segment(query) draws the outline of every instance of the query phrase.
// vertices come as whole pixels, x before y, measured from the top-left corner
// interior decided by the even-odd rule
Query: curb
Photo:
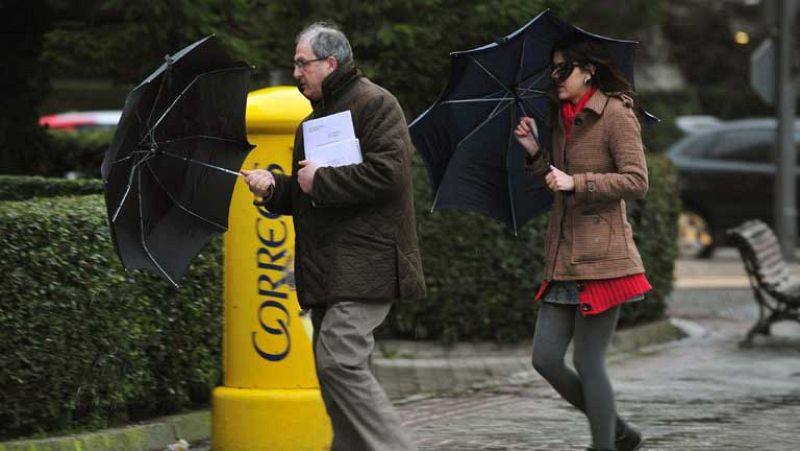
[[[410,342],[386,340],[379,342],[377,348],[385,357],[374,357],[372,361],[373,372],[391,400],[401,403],[438,393],[459,391],[476,388],[502,380],[525,378],[533,372],[531,364],[531,340],[506,346],[492,343],[459,343],[453,346],[445,346],[433,343]],[[687,337],[686,333],[670,319],[663,319],[658,321],[619,331],[614,334],[608,353],[609,359],[626,354],[646,346],[659,344]]]
[[[211,427],[211,412],[207,410],[159,418],[147,423],[89,433],[43,439],[13,441],[0,443],[0,451],[91,451],[95,450],[130,451],[140,451],[163,450],[180,439],[191,441],[203,440],[209,438]]]
[[[485,386],[495,381],[512,379],[531,372],[529,341],[512,345],[500,345],[492,343],[461,343],[447,347],[439,344],[389,340],[378,341],[372,364],[374,373],[392,400],[401,403],[443,392],[450,392]],[[211,430],[211,410],[205,410],[161,418],[142,424],[81,434],[50,438],[0,442],[0,451],[144,451],[163,450],[180,439],[192,442],[209,440]],[[620,356],[643,347],[667,342],[685,337],[686,333],[672,321],[666,319],[619,331],[613,335],[609,356]]]

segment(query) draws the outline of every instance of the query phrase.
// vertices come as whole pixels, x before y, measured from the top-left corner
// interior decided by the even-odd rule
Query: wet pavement
[[[685,339],[642,349],[634,353],[614,355],[609,362],[609,371],[617,396],[617,411],[641,430],[646,438],[643,450],[743,450],[796,451],[800,448],[800,324],[780,323],[773,327],[773,337],[757,337],[753,347],[741,349],[738,344],[755,319],[757,311],[736,253],[724,250],[712,261],[679,261],[676,270],[676,289],[669,301],[669,314],[690,335]],[[398,408],[405,425],[420,450],[581,450],[590,444],[588,425],[582,414],[570,407],[534,371],[525,371],[503,382],[477,390],[443,395],[401,404]],[[191,450],[208,450],[207,443]]]
[[[669,313],[691,335],[686,339],[641,350],[633,354],[617,356],[608,364],[617,397],[618,411],[646,435],[644,450],[748,450],[797,451],[800,447],[800,325],[791,322],[775,324],[772,337],[758,337],[751,348],[740,348],[738,344],[755,319],[758,312],[736,253],[724,248],[714,260],[679,260],[676,270],[676,290],[669,301]],[[401,406],[400,411],[420,450],[579,450],[591,444],[588,426],[584,416],[570,407],[533,371],[517,377],[515,382],[467,394],[431,399]]]
[[[645,450],[754,450],[797,451],[800,438],[800,328],[775,327],[776,338],[758,341],[752,349],[740,349],[737,344],[747,323],[725,320],[704,319],[697,323],[705,329],[699,334],[677,342],[647,349],[611,362],[609,369],[617,395],[618,411],[645,433]],[[538,376],[531,374],[526,382],[502,386],[456,397],[437,398],[401,406],[401,414],[421,450],[580,450],[590,443],[587,423],[581,413],[571,408]]]

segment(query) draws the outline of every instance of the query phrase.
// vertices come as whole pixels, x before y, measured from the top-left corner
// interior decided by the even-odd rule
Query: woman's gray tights
[[[577,305],[565,305],[543,302],[539,311],[533,344],[532,363],[537,372],[543,376],[561,396],[587,416],[589,421],[594,449],[614,449],[615,433],[617,427],[625,427],[624,423],[617,424],[614,395],[605,367],[605,354],[619,316],[620,306],[616,306],[600,314],[584,317],[580,313]],[[577,373],[565,364],[565,354],[570,340],[574,340],[573,361]]]

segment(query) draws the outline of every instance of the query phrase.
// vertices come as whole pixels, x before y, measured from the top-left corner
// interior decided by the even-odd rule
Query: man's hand
[[[552,192],[562,191],[573,191],[575,186],[574,178],[551,165],[550,170],[544,179]]]
[[[251,192],[256,196],[263,197],[267,195],[275,185],[275,180],[271,172],[263,169],[257,169],[253,170],[241,170],[241,173],[249,187]]]
[[[318,168],[317,164],[309,160],[303,160],[299,162],[300,168],[297,172],[297,179],[300,187],[303,192],[308,194],[312,191],[314,175]]]

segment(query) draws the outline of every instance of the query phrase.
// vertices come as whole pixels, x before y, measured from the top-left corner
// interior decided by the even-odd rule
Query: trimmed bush
[[[114,134],[114,130],[100,128],[96,129],[89,128],[76,130],[49,130],[51,145],[48,172],[42,175],[57,176],[63,176],[69,173],[73,173],[81,177],[100,177],[100,167],[106,151],[110,144]]]
[[[418,160],[415,164],[415,197],[419,236],[428,291],[427,300],[398,302],[389,320],[379,333],[383,336],[413,339],[433,339],[451,342],[462,340],[490,340],[510,342],[532,337],[536,318],[535,303],[531,300],[543,277],[543,239],[546,214],[536,218],[519,231],[517,237],[496,221],[471,213],[456,211],[440,211],[430,214],[431,194],[426,172]],[[671,290],[676,244],[679,204],[675,171],[669,161],[658,155],[652,154],[647,156],[651,187],[645,200],[628,202],[629,216],[648,276],[654,288],[645,301],[624,306],[620,322],[622,326],[650,321],[663,317],[665,307],[664,300]]]
[[[18,176],[0,175],[0,201],[10,201],[31,199],[37,197],[50,197],[97,194],[103,194],[103,180],[95,179],[83,179],[71,180],[60,178],[49,178],[34,176]]]
[[[51,430],[106,426],[174,412],[209,403],[210,391],[220,380],[221,324],[221,240],[214,242],[195,261],[180,291],[150,273],[127,272],[122,268],[110,242],[103,199],[99,196],[39,199],[21,202],[0,202],[0,349],[0,418],[0,437],[7,438]]]

